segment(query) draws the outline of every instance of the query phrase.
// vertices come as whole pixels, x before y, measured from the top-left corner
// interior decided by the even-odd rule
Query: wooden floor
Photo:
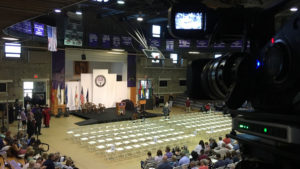
[[[146,154],[140,157],[127,160],[117,161],[109,161],[105,160],[102,156],[93,152],[89,152],[86,148],[82,147],[81,148],[79,144],[72,142],[65,132],[69,129],[79,127],[73,123],[75,123],[84,120],[77,117],[70,115],[72,116],[66,117],[56,118],[52,118],[50,122],[50,128],[42,128],[42,135],[38,138],[40,138],[42,142],[48,143],[50,146],[50,152],[59,152],[63,155],[71,156],[75,163],[78,168],[83,169],[140,169],[140,161],[146,159]],[[175,114],[185,113],[183,108],[177,108],[173,107],[171,111],[171,118]],[[17,130],[17,124],[15,123],[9,127],[14,134]],[[195,141],[188,146],[190,150],[194,149],[198,142],[199,141]],[[150,112],[157,113],[162,113],[162,108],[158,108]],[[197,139],[195,140],[200,140],[201,138]]]

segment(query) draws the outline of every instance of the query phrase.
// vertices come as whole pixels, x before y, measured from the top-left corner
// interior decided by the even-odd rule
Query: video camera
[[[222,42],[230,45],[233,41],[242,40],[243,46],[240,52],[229,52],[224,56],[209,62],[203,69],[201,76],[201,82],[208,96],[212,99],[224,99],[226,104],[226,109],[224,112],[232,115],[233,120],[231,137],[239,141],[241,148],[243,159],[236,168],[295,168],[292,166],[299,166],[300,134],[300,18],[300,12],[295,13],[283,27],[275,34],[275,17],[289,1],[283,0],[268,8],[246,8],[240,7],[211,9],[200,3],[182,4],[181,3],[175,4],[169,10],[169,31],[175,37],[185,38],[208,39],[209,45],[216,43]],[[239,109],[245,101],[250,102],[255,110],[247,111]],[[250,42],[250,48],[246,47]]]

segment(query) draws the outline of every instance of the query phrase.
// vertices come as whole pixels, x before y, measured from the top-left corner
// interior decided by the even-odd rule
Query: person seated
[[[43,163],[43,166],[46,166],[46,169],[55,169],[54,161],[55,159],[55,154],[51,153],[50,153],[47,160]]]
[[[66,164],[62,166],[64,167],[61,169],[77,169],[77,168],[74,164],[73,160],[69,157],[66,159]]]
[[[12,157],[18,157],[20,155],[25,155],[26,151],[26,150],[23,149],[19,146],[18,141],[19,140],[13,140],[13,142],[11,146],[8,150],[7,152],[7,156]]]
[[[36,163],[34,160],[29,161],[27,164],[26,162],[22,169],[40,169],[35,167]]]
[[[218,144],[218,147],[222,147],[221,146],[224,142],[223,143],[223,138],[221,137],[219,137],[219,140],[217,144]]]
[[[222,148],[217,148],[213,150],[216,154],[220,154],[222,158],[223,160],[227,152],[229,152],[229,151],[226,147],[225,143],[223,143],[221,147]]]
[[[191,153],[192,159],[191,157],[190,161],[198,161],[198,156],[199,156],[197,152],[196,151],[192,151]]]
[[[205,149],[204,150],[205,154],[210,154],[210,152],[211,150],[209,145],[208,142],[205,142]]]
[[[182,149],[182,151],[181,151],[183,154],[188,155],[189,153],[188,147],[187,146],[183,146]],[[181,157],[180,156],[180,158],[181,158]]]
[[[5,133],[4,144],[5,145],[12,145],[14,140],[12,136],[11,137],[11,133],[12,132],[8,131]]]
[[[183,153],[185,152],[181,152],[181,159],[179,161],[179,166],[186,165],[184,164],[189,164],[190,162],[190,161],[189,157],[185,156],[187,155]]]
[[[155,158],[156,163],[159,164],[162,160],[163,157],[162,152],[163,151],[159,150],[157,152],[157,156]]]
[[[195,150],[198,154],[199,155],[200,155],[200,151],[205,148],[204,141],[202,140],[200,140],[198,145],[196,146]]]
[[[173,167],[169,164],[168,159],[168,158],[165,154],[162,159],[162,162],[158,165],[157,169],[172,169]]]
[[[191,161],[189,167],[191,169],[198,169],[197,164],[197,162],[195,161]]]
[[[209,157],[205,154],[204,150],[201,150],[200,152],[200,156],[198,158],[199,162],[200,161],[203,159],[207,159]]]
[[[143,169],[156,168],[156,164],[157,165],[155,160],[152,156],[151,152],[150,151],[147,153],[147,157],[145,161],[141,161],[141,166]]]
[[[228,134],[226,134],[225,138],[223,140],[224,143],[227,144],[231,143],[231,139],[230,139]]]
[[[210,146],[211,151],[212,150],[216,148],[217,146],[218,148],[218,146],[215,139],[210,138],[209,140]]]
[[[54,155],[55,157],[54,158],[54,162],[53,160],[55,168],[60,168],[61,169],[63,166],[61,159],[60,153],[58,152],[57,151]]]
[[[172,151],[171,153],[170,151],[170,147],[168,145],[165,150],[166,154],[165,155],[169,158],[171,158],[173,155]]]
[[[240,159],[238,156],[238,155],[236,151],[232,151],[231,154],[231,158],[233,161],[233,163],[235,163],[241,160]]]
[[[33,158],[34,156],[34,150],[30,149],[32,150],[30,150],[27,152],[26,153],[24,158],[25,160],[25,162],[29,162],[35,159]]]
[[[199,169],[209,169],[208,162],[208,160],[207,159],[204,159],[200,160],[200,165]]]
[[[225,164],[224,159],[223,161],[220,154],[218,154],[216,155],[217,161],[216,163],[215,161],[214,168],[218,168],[226,165],[226,162]]]
[[[229,152],[227,152],[224,159],[225,165],[227,165],[233,163],[233,160],[231,158],[231,153]]]
[[[178,165],[178,161],[176,156],[174,155],[173,155],[170,161],[171,162],[169,162],[172,167],[177,167]]]
[[[180,153],[181,155],[181,151],[179,147],[175,147],[174,152],[175,158],[176,156],[176,158],[178,162],[181,157]]]

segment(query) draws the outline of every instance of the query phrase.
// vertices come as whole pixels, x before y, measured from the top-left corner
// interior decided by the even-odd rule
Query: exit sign
[[[38,77],[38,75],[36,74],[34,74],[34,79],[37,79]]]

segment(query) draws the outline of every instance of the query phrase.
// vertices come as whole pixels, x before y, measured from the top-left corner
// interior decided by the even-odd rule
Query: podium
[[[117,115],[121,116],[119,115],[125,115],[125,111],[126,103],[124,102],[117,102],[116,105]]]

